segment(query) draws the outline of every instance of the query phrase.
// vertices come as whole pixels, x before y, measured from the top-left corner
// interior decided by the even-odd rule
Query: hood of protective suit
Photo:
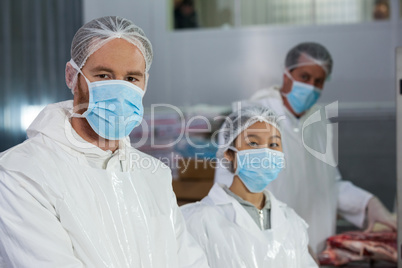
[[[27,130],[27,135],[29,139],[40,135],[44,135],[56,142],[65,150],[71,154],[84,157],[90,166],[102,168],[111,168],[110,164],[107,160],[116,155],[122,155],[130,144],[129,136],[120,141],[119,149],[113,153],[113,152],[109,150],[105,151],[94,145],[87,142],[72,128],[70,120],[71,118],[73,107],[73,100],[50,104],[44,108],[31,124]],[[120,159],[124,159],[124,157],[120,157]]]
[[[80,137],[72,127],[70,122],[73,106],[73,100],[66,101],[47,105],[39,114],[28,128],[27,133],[28,138],[32,138],[35,136],[42,134],[65,146],[69,147],[77,152],[87,154],[92,154],[100,156],[111,153],[111,151],[104,151],[98,147],[87,142],[81,137]]]

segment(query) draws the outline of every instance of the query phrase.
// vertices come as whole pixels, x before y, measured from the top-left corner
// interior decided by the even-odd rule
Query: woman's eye
[[[258,143],[256,142],[249,142],[249,146],[256,147],[258,146]]]

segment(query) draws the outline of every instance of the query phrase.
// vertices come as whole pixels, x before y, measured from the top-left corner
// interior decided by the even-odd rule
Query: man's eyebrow
[[[138,71],[130,71],[126,73],[128,74],[126,75],[140,76],[144,76],[144,72]]]
[[[111,68],[103,66],[96,66],[96,67],[91,70],[91,71],[96,72],[104,71],[106,72],[113,73],[113,70]]]
[[[90,71],[95,72],[100,72],[104,71],[105,72],[114,73],[114,72],[111,68],[104,66],[97,66]],[[144,72],[138,71],[128,71],[126,75],[143,76],[144,76]]]
[[[277,138],[281,139],[281,136],[277,135],[274,135],[269,138]]]

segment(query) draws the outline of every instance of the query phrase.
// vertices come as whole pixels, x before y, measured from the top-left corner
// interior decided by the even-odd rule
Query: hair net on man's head
[[[222,159],[224,158],[224,154],[230,147],[234,146],[234,142],[238,135],[252,125],[257,122],[265,122],[275,127],[280,131],[279,121],[277,115],[269,108],[264,107],[260,106],[249,106],[240,109],[232,113],[227,117],[220,130],[221,134],[223,137],[224,143],[219,145],[219,148],[216,154],[218,158]]]
[[[306,43],[301,43],[292,48],[288,53],[285,60],[285,67],[290,71],[298,67],[308,65],[318,65],[322,67],[326,73],[327,78],[331,74],[333,65],[332,57],[328,50],[323,46],[317,43],[309,42],[304,42]]]
[[[145,62],[145,72],[148,73],[152,62],[153,56],[152,45],[145,35],[142,29],[129,20],[115,16],[107,16],[92,20],[81,27],[74,36],[71,47],[71,57],[80,70],[82,69],[90,55],[91,55],[107,43],[112,40],[117,38],[121,38],[131,43],[137,47],[143,55]],[[69,84],[69,88],[73,89],[78,74],[78,70],[75,74],[74,82]]]

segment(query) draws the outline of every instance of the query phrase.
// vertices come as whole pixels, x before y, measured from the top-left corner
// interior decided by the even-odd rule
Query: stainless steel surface
[[[398,47],[396,50],[396,109],[397,131],[397,192],[397,204],[399,204],[401,204],[402,200],[402,142],[401,138],[402,132],[402,47]],[[397,242],[398,250],[398,268],[402,268],[401,252],[402,238],[402,232],[399,232],[399,230],[402,230],[402,206],[399,205],[397,209],[398,218],[398,243]]]

